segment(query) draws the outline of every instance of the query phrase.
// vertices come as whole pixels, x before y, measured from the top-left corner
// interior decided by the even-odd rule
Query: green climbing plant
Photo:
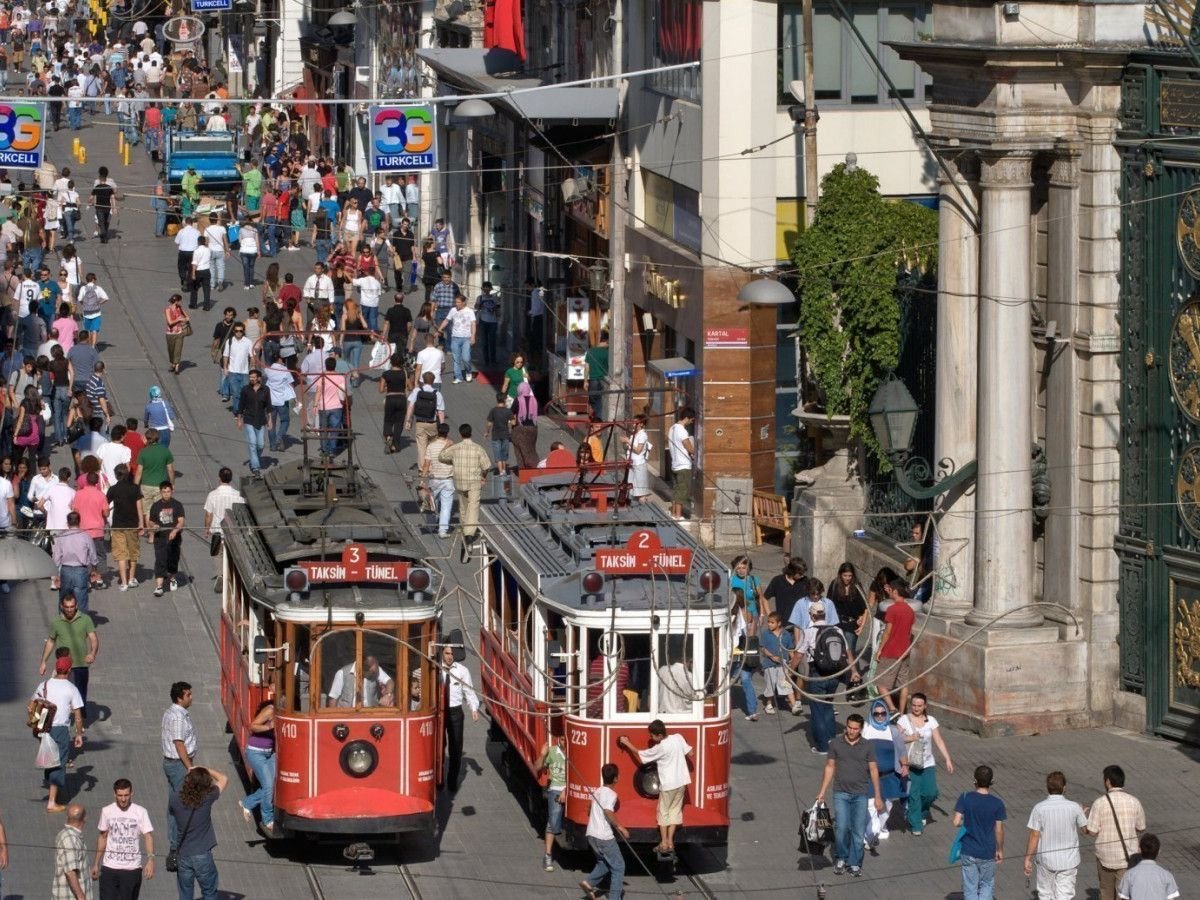
[[[849,416],[851,439],[860,443],[886,468],[888,464],[871,429],[866,410],[881,379],[897,365],[900,351],[900,299],[918,283],[931,284],[937,261],[938,218],[936,212],[912,202],[886,200],[880,195],[878,178],[865,169],[838,164],[823,179],[813,224],[799,236],[793,251],[800,302],[798,330],[826,414]]]

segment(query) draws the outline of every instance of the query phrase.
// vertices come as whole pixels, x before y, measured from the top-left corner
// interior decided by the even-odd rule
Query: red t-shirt
[[[915,621],[915,613],[912,607],[905,601],[899,601],[892,604],[885,613],[885,622],[891,626],[887,640],[880,649],[879,654],[880,658],[899,659],[909,647],[911,643],[912,632]]]
[[[292,300],[298,305],[302,299],[302,291],[300,287],[294,283],[286,283],[280,287],[277,297],[277,302],[281,308],[286,306],[287,301]]]
[[[144,124],[146,128],[153,129],[157,129],[161,127],[162,121],[162,115],[161,110],[155,107],[149,107],[145,110],[144,119]]]
[[[133,471],[136,466],[139,453],[146,445],[145,439],[140,433],[133,431],[128,431],[121,442],[131,450],[131,458],[130,467]]]

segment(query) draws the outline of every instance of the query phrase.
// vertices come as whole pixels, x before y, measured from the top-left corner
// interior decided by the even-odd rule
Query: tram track
[[[302,868],[311,893],[312,900],[336,900],[326,894],[321,881],[317,866],[311,863],[304,863]],[[416,883],[416,879],[408,865],[404,864],[396,864],[395,869],[408,893],[411,900],[423,900],[423,895]],[[715,895],[709,894],[705,896],[715,897]]]

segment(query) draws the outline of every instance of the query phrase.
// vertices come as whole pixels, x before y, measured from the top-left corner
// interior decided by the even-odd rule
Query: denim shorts
[[[509,457],[509,441],[490,440],[490,445],[492,456],[494,462],[507,462]]]
[[[545,793],[547,808],[547,816],[546,833],[557,834],[562,834],[565,808],[565,804],[558,802],[561,790],[546,789]]]

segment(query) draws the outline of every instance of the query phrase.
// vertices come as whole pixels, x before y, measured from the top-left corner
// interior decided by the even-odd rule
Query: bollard
[[[131,145],[125,142],[123,149],[123,166],[129,166],[131,159]]]
[[[79,137],[73,137],[72,154],[73,156],[78,157],[80,149],[81,143]]]
[[[125,141],[124,134],[123,130],[119,129],[117,133],[118,135],[118,152],[123,154],[125,145]]]
[[[87,160],[87,153],[86,148],[81,144],[80,149],[79,160],[81,165],[86,164]]]

